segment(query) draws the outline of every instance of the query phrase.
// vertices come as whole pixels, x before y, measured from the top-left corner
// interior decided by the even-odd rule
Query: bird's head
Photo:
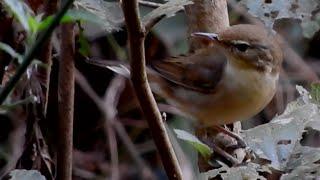
[[[191,34],[197,37],[202,37],[209,40],[213,42],[214,46],[220,48],[227,57],[230,63],[234,65],[238,66],[242,68],[253,68],[259,71],[264,72],[271,72],[275,73],[279,72],[283,57],[281,48],[272,33],[261,27],[256,25],[234,25],[220,32],[216,33],[203,33],[199,32]]]

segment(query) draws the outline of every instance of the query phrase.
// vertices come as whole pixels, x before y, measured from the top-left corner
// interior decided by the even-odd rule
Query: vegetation
[[[316,0],[288,0],[268,1],[228,0],[228,10],[224,0],[176,0],[164,1],[124,0],[120,1],[88,0],[41,1],[3,0],[0,5],[0,178],[15,179],[114,179],[303,179],[315,179],[320,177],[320,146],[319,142],[320,120],[320,85],[318,81],[319,70],[320,22],[320,3]],[[240,135],[246,143],[247,147],[236,147],[232,137],[215,132],[208,137],[242,164],[233,167],[227,159],[217,154],[215,149],[206,142],[192,121],[173,106],[166,104],[163,98],[152,94],[147,79],[146,66],[150,61],[195,51],[207,44],[189,37],[191,32],[200,31],[216,32],[231,24],[255,23],[273,30],[281,44],[285,56],[277,92],[271,103],[260,113],[249,120],[227,126]],[[120,68],[112,67],[108,69],[101,63],[118,61],[123,64]],[[125,70],[130,65],[131,73]]]

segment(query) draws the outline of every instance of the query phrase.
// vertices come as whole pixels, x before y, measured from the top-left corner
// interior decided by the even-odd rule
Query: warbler
[[[151,61],[147,71],[150,84],[153,91],[166,99],[169,103],[173,105],[188,116],[196,120],[200,126],[208,127],[231,123],[236,121],[248,119],[261,111],[272,99],[276,91],[277,83],[282,62],[283,56],[280,46],[272,32],[262,27],[255,25],[241,24],[228,27],[220,32],[214,33],[195,32],[192,36],[206,39],[211,44],[208,48],[201,49],[191,54],[162,60]],[[115,69],[115,64],[110,64],[110,62],[98,61],[88,61],[91,63],[101,66],[107,67],[119,73],[119,69]],[[122,74],[129,72],[125,70]]]

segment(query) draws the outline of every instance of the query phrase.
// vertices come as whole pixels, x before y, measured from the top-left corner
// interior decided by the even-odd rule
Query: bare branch
[[[49,85],[51,71],[52,59],[52,50],[51,35],[50,35],[41,48],[41,50],[39,56],[39,60],[48,66],[44,67],[39,67],[38,70],[39,74],[37,74],[37,76],[41,81],[42,85],[43,84],[42,88],[43,96],[44,98],[42,103],[43,105],[42,110],[44,115],[46,115],[48,101]],[[58,0],[52,0],[45,3],[45,16],[49,16],[53,14],[57,11],[58,4]]]
[[[165,15],[160,15],[162,16],[159,16],[155,18],[151,19],[147,22],[146,21],[145,28],[147,33],[151,30],[154,25],[155,25],[165,17]]]
[[[157,3],[143,0],[139,0],[139,4],[147,7],[154,8],[160,7],[162,4]]]
[[[124,12],[125,20],[127,27],[128,34],[129,40],[130,54],[131,66],[131,80],[142,110],[145,117],[148,123],[150,130],[166,172],[169,179],[182,179],[182,173],[178,161],[167,133],[160,113],[158,109],[147,80],[146,70],[145,63],[145,52],[144,43],[146,32],[141,23],[139,13],[137,0],[122,0],[122,7]]]
[[[134,161],[137,165],[141,172],[146,172],[146,174],[151,176],[151,171],[140,156],[139,157],[139,153],[136,149],[135,145],[134,145],[122,124],[117,121],[119,120],[109,119],[110,115],[107,111],[111,111],[110,110],[106,110],[105,102],[101,99],[100,98],[91,87],[85,78],[80,72],[76,70],[75,75],[76,81],[83,90],[94,102],[97,106],[100,111],[103,115],[105,120],[105,127],[109,125],[112,126],[118,135],[120,139],[128,151]],[[108,135],[106,131],[106,135]]]
[[[61,33],[61,56],[59,70],[59,81],[58,85],[59,87],[58,91],[59,97],[58,101],[59,107],[58,134],[58,139],[57,162],[57,179],[66,180],[72,179],[72,161],[73,139],[73,125],[74,103],[74,71],[75,67],[74,62],[74,24],[63,24],[61,27],[61,31],[64,33]]]

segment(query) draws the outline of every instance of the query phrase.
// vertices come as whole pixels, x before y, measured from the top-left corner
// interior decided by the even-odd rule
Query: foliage
[[[231,168],[219,161],[220,166],[222,167],[200,174],[200,179],[207,179],[217,177],[218,175],[224,179],[264,179],[261,173],[271,173],[275,169],[283,172],[281,179],[291,179],[314,178],[320,174],[320,149],[316,147],[311,147],[302,145],[301,140],[307,129],[312,129],[320,132],[320,116],[319,112],[320,98],[320,86],[318,82],[311,85],[310,93],[298,85],[297,89],[301,95],[301,97],[288,105],[284,113],[274,118],[271,122],[242,132],[245,141],[259,159],[267,160],[269,163],[262,165],[255,162],[250,162],[245,165]],[[245,5],[251,14],[261,19],[267,26],[272,27],[276,20],[285,18],[300,19],[303,32],[306,37],[311,37],[316,30],[320,29],[320,24],[319,1],[315,0],[286,0],[270,1],[270,3],[263,1],[241,0],[241,3]],[[123,24],[123,17],[119,2],[107,2],[103,0],[76,0],[74,3],[74,8],[69,10],[62,19],[60,23],[73,22],[78,22],[80,29],[79,37],[78,41],[80,46],[78,50],[83,56],[90,56],[90,45],[85,36],[85,30],[81,28],[82,22],[93,23],[99,26],[107,33],[116,31],[120,31]],[[7,11],[11,13],[21,25],[26,34],[25,49],[28,50],[35,42],[39,32],[44,31],[53,22],[53,16],[46,17],[42,14],[36,15],[26,4],[24,0],[5,0],[0,3],[5,5]],[[146,25],[151,22],[161,18],[175,16],[178,11],[183,10],[185,5],[192,4],[192,0],[172,0],[162,4],[142,18],[142,24]],[[207,160],[211,157],[213,150],[194,136],[186,131],[175,129],[178,138],[187,142]],[[13,103],[10,95],[4,104],[0,106],[0,114],[4,114],[20,105],[38,102],[42,99],[28,86],[22,86],[25,90],[29,90],[26,97],[16,100]],[[38,171],[30,170],[13,170],[10,174],[12,179],[46,179]],[[7,44],[0,42],[0,50],[5,52],[15,59],[21,64],[24,55],[19,53],[12,47]],[[32,78],[38,66],[33,66],[28,68],[25,74],[26,79],[21,82],[25,84],[31,82],[40,86],[39,79],[36,83]],[[122,68],[112,70],[128,75],[128,71],[124,72]],[[44,157],[49,157],[49,153],[37,150]],[[43,65],[41,62],[34,59],[33,65]],[[52,166],[48,164],[49,172],[53,174],[50,168]],[[0,147],[0,154],[8,154],[2,153],[2,147]],[[122,59],[127,59],[124,55]]]
[[[88,0],[76,0],[74,4],[76,8],[74,9],[77,11],[73,11],[73,15],[82,16],[82,19],[85,19],[89,21],[89,22],[93,22],[103,27],[106,31],[110,32],[116,30],[120,30],[120,27],[123,23],[123,15],[119,3],[109,2],[108,2],[101,0],[94,0],[96,1]]]
[[[9,175],[11,176],[10,180],[46,180],[46,178],[42,175],[41,174],[39,171],[35,170],[16,169],[16,170],[11,171]]]
[[[171,0],[166,3],[155,9],[143,17],[142,22],[144,25],[148,24],[151,20],[156,19],[163,16],[167,17],[171,17],[175,15],[178,11],[183,10],[186,5],[192,4],[192,1],[190,0]]]
[[[264,1],[246,0],[241,0],[241,3],[248,8],[248,12],[254,16],[257,17],[264,22],[266,26],[272,28],[276,20],[288,18],[294,19],[298,19],[301,21],[301,25],[303,29],[303,35],[310,38],[316,31],[320,29],[320,14],[318,8],[320,5],[318,0],[275,0],[268,2]]]
[[[205,159],[209,159],[213,152],[209,146],[201,142],[198,138],[191,134],[185,131],[177,129],[175,129],[174,132],[176,133],[177,137],[178,138],[187,142],[193,146]]]
[[[207,172],[203,173],[201,173],[199,179],[202,180],[206,180],[214,178],[219,175],[220,175],[223,180],[231,180],[256,179],[265,180],[266,178],[260,175],[259,176],[259,172],[270,172],[267,167],[261,166],[258,164],[253,163],[249,163],[244,166],[235,167],[231,167],[231,168],[224,164],[220,162],[222,166],[221,168],[211,170]]]
[[[320,149],[300,145],[300,141],[305,130],[310,127],[316,130],[320,131],[319,125],[319,107],[315,104],[312,103],[309,93],[300,86],[297,86],[298,91],[300,92],[301,96],[298,100],[288,104],[287,108],[284,113],[274,118],[270,123],[258,126],[254,128],[244,131],[242,134],[248,145],[258,156],[259,158],[266,159],[271,161],[271,167],[285,172],[302,166],[311,165],[320,159]]]

